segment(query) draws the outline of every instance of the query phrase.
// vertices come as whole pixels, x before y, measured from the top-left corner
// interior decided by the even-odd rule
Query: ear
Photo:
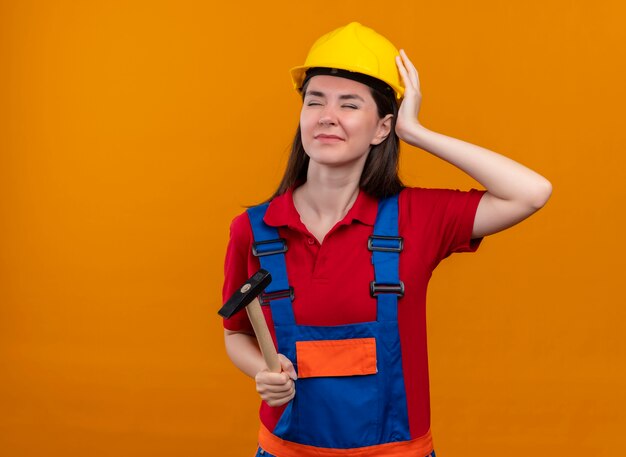
[[[370,145],[377,145],[383,142],[389,135],[391,131],[392,122],[393,114],[388,114],[379,120],[377,127],[376,134],[372,140]]]

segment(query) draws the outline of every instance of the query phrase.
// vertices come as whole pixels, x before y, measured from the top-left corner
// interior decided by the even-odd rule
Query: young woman
[[[285,177],[270,202],[248,210],[233,220],[225,265],[224,299],[228,297],[262,266],[270,271],[274,280],[265,292],[263,309],[281,359],[282,373],[271,373],[266,367],[245,312],[224,321],[226,350],[235,365],[256,381],[256,388],[262,400],[258,455],[284,457],[331,456],[434,456],[431,434],[426,343],[425,302],[427,282],[438,263],[453,252],[475,252],[484,236],[506,229],[530,216],[544,205],[552,192],[550,183],[535,172],[495,152],[429,130],[418,121],[421,97],[418,73],[404,51],[399,51],[385,38],[356,22],[322,36],[312,47],[304,65],[292,70],[293,83],[303,98],[300,120]],[[397,176],[399,139],[418,147],[458,167],[487,189],[466,191],[404,187]]]

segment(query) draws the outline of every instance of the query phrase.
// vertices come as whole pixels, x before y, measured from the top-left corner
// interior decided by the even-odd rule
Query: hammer
[[[239,290],[238,289],[217,313],[225,318],[229,318],[245,307],[257,338],[258,343],[266,364],[270,371],[276,373],[281,373],[281,367],[276,350],[258,299],[258,295],[269,285],[272,279],[270,273],[264,269],[260,269],[251,277],[246,282]]]

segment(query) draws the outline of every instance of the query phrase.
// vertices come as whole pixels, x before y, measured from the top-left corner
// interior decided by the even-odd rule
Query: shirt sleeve
[[[251,230],[248,215],[244,213],[234,218],[230,226],[230,237],[226,253],[224,265],[224,282],[222,292],[222,300],[224,304],[235,292],[240,287],[249,279],[248,270],[248,260],[251,243]],[[223,318],[223,325],[225,329],[236,331],[241,331],[252,332],[253,330],[250,322],[245,311],[242,311],[227,319]]]
[[[471,238],[477,207],[486,190],[471,189],[466,191],[447,189],[432,189],[414,188],[408,193],[409,205],[413,228],[420,231],[419,235],[426,241],[426,248],[433,268],[441,261],[453,253],[462,252],[475,252],[481,244],[483,238]]]

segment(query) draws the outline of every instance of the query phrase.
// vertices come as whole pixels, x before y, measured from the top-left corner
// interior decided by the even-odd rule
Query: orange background
[[[255,445],[258,401],[253,382],[233,368],[224,352],[220,318],[222,267],[230,220],[247,205],[265,199],[278,184],[298,117],[299,99],[291,88],[287,69],[302,62],[311,43],[323,33],[355,19],[375,29],[406,50],[420,71],[423,99],[420,120],[427,128],[498,151],[537,170],[553,182],[554,196],[543,210],[519,226],[487,238],[477,254],[457,255],[443,262],[431,281],[428,317],[434,440],[438,456],[626,456],[625,385],[624,230],[626,33],[624,8],[619,1],[436,2],[398,1],[235,2],[143,1],[0,1],[0,453],[4,456],[253,456]],[[478,184],[454,168],[420,150],[404,146],[401,177],[410,185],[467,189]]]

